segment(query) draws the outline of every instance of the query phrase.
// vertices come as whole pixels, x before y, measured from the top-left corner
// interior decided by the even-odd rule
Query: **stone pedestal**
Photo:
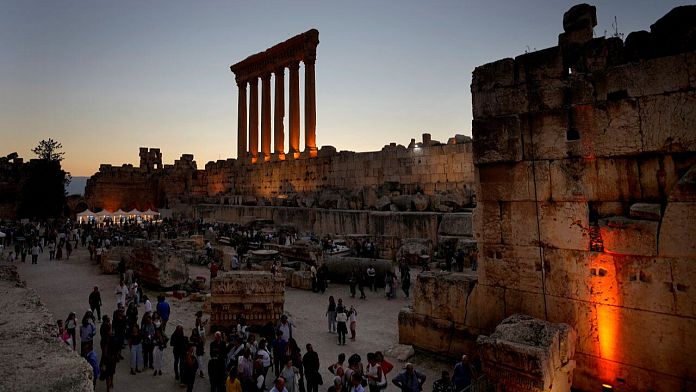
[[[496,387],[496,391],[517,392],[553,392],[570,391],[575,367],[574,355],[577,335],[574,329],[566,324],[554,324],[525,315],[517,314],[504,319],[490,336],[479,336],[478,343],[483,369],[489,379]]]
[[[219,328],[225,328],[235,326],[240,318],[244,319],[248,325],[262,326],[269,322],[275,322],[283,314],[284,300],[284,286],[285,278],[281,275],[275,275],[265,271],[245,271],[241,272],[226,272],[213,279],[212,283],[211,310],[211,326]]]

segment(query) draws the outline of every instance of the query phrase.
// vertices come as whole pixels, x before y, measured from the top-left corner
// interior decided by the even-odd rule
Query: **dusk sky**
[[[75,176],[91,176],[102,163],[138,163],[138,146],[161,147],[165,163],[171,163],[183,153],[193,153],[200,169],[207,161],[236,157],[237,129],[237,87],[228,66],[312,27],[320,32],[316,66],[317,146],[334,145],[338,150],[371,151],[391,142],[404,144],[426,132],[443,142],[456,133],[471,134],[471,73],[477,65],[556,45],[558,34],[562,32],[562,14],[576,2],[547,0],[515,1],[280,1],[9,1],[1,0],[0,13],[0,156],[16,151],[27,160],[35,155],[29,150],[43,139],[52,138],[62,142],[66,156],[63,166]],[[646,29],[672,8],[688,1],[596,1],[598,21],[595,36],[611,35],[615,15],[620,33]]]

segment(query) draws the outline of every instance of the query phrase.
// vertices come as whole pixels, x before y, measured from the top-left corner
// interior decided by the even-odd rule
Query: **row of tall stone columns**
[[[274,70],[275,80],[275,94],[273,132],[273,156],[271,152],[271,72],[261,76],[261,153],[259,157],[259,122],[258,77],[238,82],[238,158],[251,158],[251,162],[268,161],[273,157],[281,160],[285,158],[284,144],[285,140],[284,124],[285,108],[284,78],[285,66]],[[315,72],[314,61],[305,60],[305,156],[312,157],[317,155],[316,138],[316,115]],[[301,153],[299,144],[300,136],[300,119],[299,62],[293,62],[286,66],[289,70],[289,154],[294,158],[298,158]],[[250,89],[249,96],[248,124],[247,121],[247,83]],[[247,147],[247,131],[248,133],[248,150]]]

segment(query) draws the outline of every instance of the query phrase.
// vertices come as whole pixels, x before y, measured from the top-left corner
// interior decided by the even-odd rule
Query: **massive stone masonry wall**
[[[690,390],[696,388],[696,368],[693,360],[696,344],[696,112],[696,7],[679,7],[651,26],[651,32],[630,33],[625,43],[617,38],[592,38],[594,7],[574,7],[564,18],[565,31],[559,38],[559,46],[476,67],[472,81],[474,152],[478,190],[474,229],[480,252],[478,284],[473,292],[485,300],[468,303],[469,314],[486,308],[487,318],[463,320],[472,329],[492,330],[493,325],[512,313],[524,313],[553,322],[566,322],[578,330],[574,387],[596,391],[598,380],[614,385],[615,390]]]
[[[173,208],[205,202],[232,204],[278,204],[309,207],[318,206],[341,209],[373,209],[450,211],[472,203],[474,175],[471,142],[441,144],[432,143],[414,149],[391,145],[378,152],[357,153],[343,151],[337,154],[333,148],[322,147],[317,158],[299,159],[250,164],[233,159],[208,163],[204,170],[197,170],[192,155],[185,155],[173,165],[158,169],[148,162],[139,167],[102,165],[99,171],[88,181],[85,196],[90,208],[123,209],[137,208],[142,209],[168,206]],[[420,193],[434,198],[424,200],[389,199],[401,195],[414,195]],[[386,201],[379,198],[387,196]]]
[[[0,272],[0,336],[0,391],[45,391],[68,392],[93,391],[92,378],[92,370],[89,364],[69,347],[57,338],[57,327],[54,320],[34,290],[26,288],[24,282],[19,278],[15,265],[1,265]]]

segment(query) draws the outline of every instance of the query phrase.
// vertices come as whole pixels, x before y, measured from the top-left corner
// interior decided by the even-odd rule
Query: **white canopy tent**
[[[129,211],[128,210],[127,214],[129,218],[136,218],[142,215],[142,212],[137,209],[133,209]]]
[[[76,214],[76,218],[78,223],[82,223],[87,222],[96,218],[96,214],[90,210],[88,209],[86,210]]]
[[[107,219],[112,219],[112,213],[106,210],[103,210],[95,214],[97,218],[98,222],[100,222],[100,223],[106,220]]]
[[[144,219],[151,220],[156,220],[160,217],[160,213],[152,210],[150,209],[149,209],[141,214]]]

